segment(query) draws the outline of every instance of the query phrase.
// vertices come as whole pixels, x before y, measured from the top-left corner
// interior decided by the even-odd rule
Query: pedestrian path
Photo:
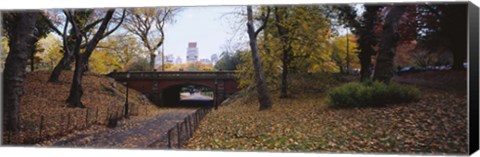
[[[154,143],[156,148],[166,148],[168,146],[158,145],[167,138],[166,135],[169,129],[175,126],[179,122],[183,121],[185,117],[194,112],[198,108],[184,108],[182,109],[176,109],[163,113],[159,114],[152,118],[141,121],[132,121],[120,122],[116,128],[106,129],[104,126],[94,126],[98,128],[103,127],[104,130],[100,132],[79,134],[66,138],[65,137],[53,143],[53,146],[68,147],[80,147],[103,148],[150,148]]]

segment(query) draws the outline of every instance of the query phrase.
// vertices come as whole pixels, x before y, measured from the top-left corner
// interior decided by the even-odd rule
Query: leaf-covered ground
[[[459,94],[455,91],[441,90],[418,86],[422,90],[421,99],[417,102],[402,104],[391,105],[387,107],[377,108],[332,109],[325,106],[325,91],[337,84],[323,79],[307,79],[297,78],[292,83],[293,98],[285,99],[278,99],[276,93],[272,94],[274,105],[272,110],[259,112],[257,101],[253,94],[241,94],[223,106],[207,115],[194,135],[185,145],[186,149],[207,150],[236,150],[259,151],[295,151],[334,152],[405,153],[450,154],[466,154],[468,149],[467,132],[467,103],[465,94]],[[455,72],[453,76],[444,77],[459,77]]]
[[[97,124],[104,126],[109,112],[113,114],[117,113],[121,114],[125,101],[125,87],[111,79],[104,76],[99,76],[91,74],[87,74],[83,77],[82,84],[84,90],[84,94],[81,100],[88,109],[70,108],[66,107],[66,102],[71,84],[72,72],[68,71],[61,72],[60,83],[47,83],[50,73],[45,71],[32,72],[27,74],[24,86],[25,92],[21,99],[20,117],[21,133],[16,136],[9,139],[4,135],[4,141],[14,144],[30,144],[40,137],[40,132],[41,116],[44,117],[42,133],[42,138],[46,138],[62,136],[72,131],[88,128],[89,126]],[[134,90],[129,90],[129,103],[131,107],[130,113],[134,116],[143,117],[151,117],[161,110],[151,103],[141,94]]]

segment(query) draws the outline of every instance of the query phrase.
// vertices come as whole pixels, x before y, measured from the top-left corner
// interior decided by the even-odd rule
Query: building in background
[[[173,54],[168,54],[170,55],[166,55],[165,58],[165,63],[168,64],[174,64],[174,59],[175,59]]]
[[[212,53],[211,58],[210,60],[212,64],[216,64],[217,60],[218,62],[218,58],[217,54],[213,54]]]
[[[182,64],[182,60],[181,57],[177,56],[175,63],[177,65]]]
[[[200,59],[200,62],[204,64],[211,64],[211,61],[208,59]]]
[[[186,62],[188,63],[197,62],[198,60],[198,52],[197,43],[195,42],[189,42],[188,44]]]

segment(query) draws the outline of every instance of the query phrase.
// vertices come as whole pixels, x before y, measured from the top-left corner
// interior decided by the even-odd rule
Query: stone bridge
[[[214,93],[214,97],[213,104],[216,106],[228,97],[239,90],[237,87],[238,83],[236,77],[236,73],[232,71],[220,71],[202,72],[180,71],[169,71],[167,72],[114,72],[107,75],[119,82],[126,83],[128,87],[139,91],[148,97],[151,101],[160,106],[173,105],[177,105],[180,101],[180,92],[182,87],[192,85],[210,88]]]

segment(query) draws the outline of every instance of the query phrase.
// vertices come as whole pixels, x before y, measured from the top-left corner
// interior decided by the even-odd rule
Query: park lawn
[[[208,114],[202,122],[200,127],[185,145],[186,149],[205,150],[284,151],[319,152],[352,152],[389,153],[416,153],[441,154],[445,153],[466,154],[468,149],[467,132],[467,110],[466,95],[453,94],[442,90],[426,88],[421,88],[421,99],[417,102],[392,105],[380,108],[364,108],[336,109],[328,108],[325,102],[326,91],[342,83],[321,82],[296,78],[291,80],[305,81],[305,83],[293,82],[301,85],[291,86],[293,98],[279,99],[277,93],[272,94],[274,104],[271,110],[258,112],[258,103],[253,90],[249,94],[245,91],[229,102]],[[324,85],[324,91],[313,90],[315,86]]]

